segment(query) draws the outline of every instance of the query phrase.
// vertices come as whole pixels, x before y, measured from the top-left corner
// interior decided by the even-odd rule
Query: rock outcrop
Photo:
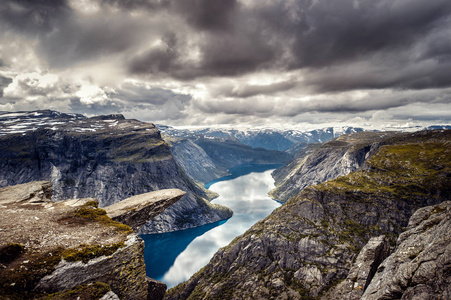
[[[131,227],[134,231],[139,232],[142,226],[150,219],[162,213],[167,208],[181,199],[186,193],[178,189],[167,189],[147,193],[131,197],[111,205],[104,208],[108,216],[114,220],[125,224]]]
[[[351,268],[346,279],[338,284],[338,285],[324,296],[321,299],[325,300],[330,299],[339,299],[356,300],[361,299],[364,291],[365,291],[383,260],[390,254],[390,248],[389,243],[385,236],[372,237],[367,244],[361,250]]]
[[[132,196],[157,190],[177,188],[186,192],[185,196],[167,211],[166,216],[143,227],[149,233],[179,230],[202,225],[229,218],[233,214],[228,208],[212,205],[208,202],[208,192],[201,186],[193,182],[177,164],[168,146],[162,139],[158,130],[153,124],[127,119],[120,115],[114,115],[86,118],[80,115],[71,115],[48,111],[1,114],[3,122],[0,133],[0,186],[14,185],[32,181],[43,180],[51,181],[53,186],[52,200],[57,201],[67,199],[96,197],[102,207],[110,205]]]
[[[0,294],[2,299],[33,299],[46,296],[50,299],[75,299],[84,295],[97,295],[99,299],[160,299],[167,285],[146,277],[144,258],[144,243],[132,230],[128,225],[110,219],[105,210],[98,208],[96,198],[76,199],[57,202],[50,201],[52,193],[51,184],[47,180],[0,188],[0,209],[2,217],[0,219]],[[156,199],[165,206],[181,198],[183,192],[176,190],[169,190],[131,199],[122,207],[110,207],[109,212],[116,217],[125,216],[132,226],[136,224],[136,219],[146,219],[139,214],[148,215]],[[161,212],[164,208],[157,206],[155,213]],[[149,208],[144,207],[150,202]],[[133,215],[128,214],[133,211]]]
[[[392,299],[451,299],[451,203],[449,201],[438,205],[426,207],[418,210],[411,218],[406,231],[399,236],[395,250],[378,268],[374,277],[362,296],[361,300]]]
[[[187,281],[170,290],[167,295],[167,299],[288,299],[309,299],[323,296],[341,281],[346,279],[358,254],[371,238],[384,235],[392,245],[408,224],[409,219],[417,209],[451,200],[451,131],[424,131],[422,132],[400,134],[390,138],[363,165],[360,170],[316,186],[310,186],[284,204],[265,219],[260,221],[226,247],[219,250],[207,265]],[[365,272],[356,269],[354,273],[362,284],[366,285]],[[376,253],[385,251],[367,250],[362,254],[364,259],[368,255],[380,259]],[[371,263],[365,268],[371,273],[375,269]]]

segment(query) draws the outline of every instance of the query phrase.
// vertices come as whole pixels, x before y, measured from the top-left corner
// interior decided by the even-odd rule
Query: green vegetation
[[[98,208],[98,203],[95,201],[90,201],[75,210],[75,212],[59,220],[61,222],[63,221],[71,223],[80,224],[84,224],[88,222],[96,222],[109,226],[113,227],[120,232],[127,233],[131,233],[132,229],[127,225],[113,220],[107,215],[105,210]]]
[[[86,300],[97,300],[99,299],[111,290],[110,285],[100,282],[95,283],[82,285],[77,286],[72,289],[65,291],[52,294],[39,298],[39,300],[71,300],[75,299]]]
[[[107,256],[112,254],[125,245],[123,241],[119,243],[117,243],[110,245],[87,245],[83,244],[76,248],[67,249],[62,251],[62,256],[66,261],[73,262],[78,261],[82,261],[86,263],[90,260],[102,256]]]
[[[329,190],[335,193],[348,196],[354,200],[358,200],[363,202],[367,199],[372,201],[367,195],[372,194],[393,196],[400,201],[412,202],[425,197],[437,197],[436,192],[441,191],[449,194],[451,191],[450,178],[445,175],[451,173],[451,152],[450,147],[443,143],[420,143],[418,144],[410,144],[383,146],[373,157],[366,162],[367,169],[352,173],[327,182],[318,186],[318,189]]]

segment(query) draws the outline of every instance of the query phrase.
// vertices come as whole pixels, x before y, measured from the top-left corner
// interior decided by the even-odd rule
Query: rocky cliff
[[[227,174],[227,169],[223,168],[218,168],[213,161],[203,149],[192,140],[178,137],[173,137],[165,135],[163,138],[167,142],[171,149],[173,156],[188,176],[200,183],[207,183]]]
[[[114,115],[86,118],[80,115],[71,115],[47,111],[0,114],[2,125],[0,136],[0,187],[38,180],[50,180],[54,188],[53,200],[94,197],[98,199],[102,207],[115,203],[131,196],[162,189],[178,188],[186,192],[183,199],[170,208],[159,218],[144,226],[142,230],[148,233],[171,231],[193,227],[225,219],[231,216],[232,212],[227,208],[211,204],[204,198],[208,196],[206,190],[189,179],[174,159],[168,146],[161,138],[160,133],[153,124],[124,119],[122,115]]]
[[[406,231],[399,236],[395,250],[383,263],[378,266],[377,271],[365,291],[361,299],[365,300],[398,298],[405,299],[451,299],[451,203],[449,201],[438,205],[426,207],[418,210],[411,218]]]
[[[388,132],[359,132],[357,133],[344,135],[323,144],[313,144],[307,145],[296,154],[294,159],[273,173],[275,180],[276,188],[272,190],[269,194],[272,198],[282,202],[286,202],[308,186],[316,184],[348,174],[360,168],[367,159],[383,145],[393,137],[402,133]]]
[[[119,299],[156,299],[154,290],[162,296],[166,286],[146,277],[144,258],[144,243],[128,226],[109,218],[106,211],[97,207],[97,201],[93,198],[68,200],[57,202],[51,202],[52,191],[51,182],[41,181],[0,188],[0,206],[2,217],[0,221],[0,299],[36,299],[42,297],[46,299],[101,299]],[[128,216],[132,210],[135,217],[129,224],[133,226],[136,219],[142,219],[152,211],[157,213],[174,202],[174,197],[180,199],[183,193],[180,189],[141,195],[137,198],[126,200],[128,210],[122,210],[112,206],[107,210],[116,217]],[[160,207],[154,210],[153,203],[159,203]]]
[[[385,299],[449,299],[451,295],[451,246],[451,202],[447,201],[438,205],[425,207],[417,210],[411,218],[405,231],[399,236],[393,253],[389,256],[388,243],[384,236],[371,239],[367,245],[363,248],[353,265],[346,279],[325,295],[322,299],[344,299],[355,300],[364,299],[368,300]]]
[[[395,244],[397,236],[404,231],[409,219],[418,208],[451,200],[451,131],[424,131],[411,134],[401,134],[389,137],[370,158],[365,161],[360,170],[319,185],[308,187],[258,223],[226,247],[219,250],[208,264],[186,282],[170,290],[167,295],[167,299],[314,299],[324,295],[340,282],[346,278],[358,254],[371,238],[384,234],[391,245]],[[360,152],[363,157],[372,149]],[[355,147],[358,152],[361,147]]]
[[[287,153],[275,150],[268,150],[261,148],[253,148],[250,146],[245,145],[233,139],[227,138],[215,138],[200,137],[193,141],[203,149],[219,169],[223,169],[227,170],[235,166],[245,164],[283,164],[293,157]]]

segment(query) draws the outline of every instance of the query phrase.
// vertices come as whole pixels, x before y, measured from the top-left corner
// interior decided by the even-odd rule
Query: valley
[[[170,288],[164,299],[279,299],[376,299],[411,293],[412,290],[447,298],[449,249],[443,246],[448,243],[451,160],[450,129],[421,130],[413,132],[387,132],[365,131],[358,128],[328,128],[305,132],[273,130],[249,131],[209,129],[188,131],[124,118],[121,114],[91,117],[43,110],[26,112],[0,113],[0,188],[24,190],[21,200],[0,204],[9,214],[21,212],[14,207],[26,200],[27,218],[44,224],[55,221],[32,216],[32,207],[42,200],[28,200],[42,194],[45,209],[52,209],[50,203],[98,203],[95,212],[113,219],[93,218],[109,224],[124,222],[133,233],[134,256],[146,261],[139,263],[139,286],[146,282],[158,290],[158,299],[162,299],[166,285],[146,278],[144,274],[167,283]],[[398,258],[417,267],[429,261],[422,249],[435,254],[437,264],[423,272],[442,274],[438,281],[432,282],[411,271],[409,282],[400,283]],[[50,276],[40,283],[43,293],[75,288],[67,286],[55,287],[64,269],[55,264],[39,276]],[[3,272],[10,272],[13,265],[31,255],[31,248],[27,243],[23,254],[1,262]],[[105,291],[131,296],[119,288],[116,280],[95,275],[110,286]],[[25,240],[17,240],[10,233],[0,246],[2,254],[13,242],[22,245]],[[381,284],[399,287],[382,295],[374,285]],[[145,199],[153,199],[149,192],[167,199],[160,205],[151,200],[135,206]],[[414,254],[405,257],[405,248],[411,249],[415,243],[421,244]],[[123,257],[120,247],[112,250],[118,259]],[[85,247],[70,244],[68,252]],[[366,266],[365,272],[357,270],[355,263]],[[42,191],[33,182],[46,182]],[[172,189],[178,189],[177,197],[170,197]],[[17,226],[9,218],[6,227]],[[438,231],[444,240],[432,238]],[[118,240],[124,242],[131,237],[121,236]],[[3,201],[12,201],[10,192]],[[87,222],[78,225],[83,232]],[[383,266],[391,275],[386,275],[379,265]],[[19,290],[3,288],[14,294]],[[29,289],[30,300],[36,295]],[[84,283],[74,278],[74,285]],[[386,279],[391,276],[395,283]]]
[[[243,165],[230,170],[231,175],[216,180],[207,184],[209,188],[220,195],[213,203],[224,205],[233,210],[234,214],[231,218],[213,225],[206,225],[185,231],[141,236],[146,243],[145,257],[148,268],[148,276],[160,280],[172,287],[186,280],[206,265],[216,251],[229,243],[236,237],[242,234],[255,223],[268,215],[276,208],[281,205],[267,196],[268,191],[274,186],[271,174],[275,165]],[[160,262],[164,256],[165,262]]]

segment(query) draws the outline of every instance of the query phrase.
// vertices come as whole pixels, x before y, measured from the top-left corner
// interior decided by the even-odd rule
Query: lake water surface
[[[168,289],[186,280],[208,263],[218,249],[227,245],[237,236],[243,233],[259,220],[264,218],[281,205],[266,195],[274,186],[274,181],[270,173],[280,165],[244,165],[233,168],[229,171],[231,175],[219,179],[207,184],[206,187],[220,195],[213,203],[221,204],[233,209],[234,215],[228,220],[181,231],[159,234],[141,235],[145,242],[145,259],[148,276],[164,282],[168,285]]]

